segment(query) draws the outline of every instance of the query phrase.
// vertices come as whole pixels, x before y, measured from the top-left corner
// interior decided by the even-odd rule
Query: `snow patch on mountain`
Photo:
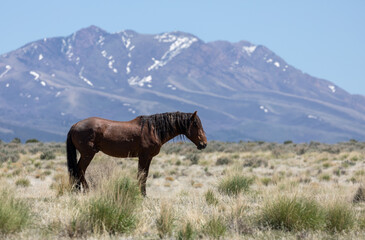
[[[128,33],[124,31],[120,33],[123,35],[121,36],[122,42],[125,48],[129,51],[127,56],[131,59],[132,57],[132,51],[135,47],[135,45],[132,45],[132,43],[131,39],[133,36],[132,34],[128,34]],[[126,68],[126,74],[130,74],[131,73],[131,69],[130,66],[132,62],[130,61],[128,61]]]
[[[262,110],[266,113],[270,112],[269,111],[266,107],[261,105],[260,108]]]
[[[126,72],[128,75],[131,71],[130,67],[132,63],[130,60],[127,64],[126,68]]]
[[[132,51],[135,47],[136,46],[132,45],[131,37],[132,37],[134,36],[125,32],[122,32],[122,37],[121,37],[123,45],[126,46],[124,47],[130,51]]]
[[[128,108],[128,111],[132,113],[133,114],[137,113],[136,112],[133,108]]]
[[[131,44],[131,39],[127,38],[126,39],[123,35],[122,37],[122,41],[125,47],[125,48],[129,49],[129,48]]]
[[[167,43],[176,41],[177,37],[174,35],[170,33],[162,33],[164,34],[157,35],[153,38],[159,41],[160,42],[162,42]]]
[[[172,90],[176,90],[176,87],[174,85],[170,84],[166,86]]]
[[[330,92],[335,93],[336,91],[336,87],[332,85],[329,85],[328,88],[332,91]]]
[[[0,78],[4,77],[12,68],[10,65],[6,65],[5,67],[5,71],[0,74]]]
[[[243,46],[242,48],[243,52],[245,52],[248,56],[252,56],[250,55],[256,50],[257,46],[253,45],[249,46]]]
[[[40,76],[37,72],[33,71],[31,71],[28,73],[34,77],[34,80],[38,80]]]
[[[87,78],[83,76],[84,68],[85,67],[82,67],[79,73],[79,78],[81,79],[86,83],[91,86],[93,86],[93,83],[87,79]]]
[[[72,44],[71,46],[71,40],[69,37],[67,40],[67,43],[65,39],[62,39],[62,45],[61,52],[65,54],[67,57],[68,61],[72,61],[74,56]],[[75,34],[73,34],[72,39],[75,38]]]
[[[115,62],[115,60],[114,60],[112,55],[108,56],[106,49],[105,51],[104,49],[101,53],[103,57],[107,59],[108,61],[108,68],[112,70],[115,73],[119,72],[118,71],[117,69],[113,67],[113,65]]]
[[[307,118],[312,119],[313,119],[317,120],[318,118],[319,117],[309,114],[307,117]]]
[[[148,71],[155,70],[153,69],[158,69],[158,68],[163,66],[167,63],[162,62],[164,61],[157,60],[154,58],[152,58],[153,63],[154,62],[149,68],[148,66]]]
[[[128,82],[130,86],[132,86],[136,85],[142,87],[143,87],[146,83],[148,87],[152,87],[151,83],[152,81],[152,76],[150,75],[142,78],[138,77],[140,76],[135,76],[128,79]]]
[[[105,39],[101,34],[99,37],[99,41],[98,39],[97,45],[103,46],[104,45],[104,41]]]
[[[189,48],[193,43],[198,41],[198,39],[193,37],[180,36],[176,36],[168,33],[163,33],[165,34],[155,36],[154,38],[158,40],[160,42],[164,42],[171,43],[170,47],[169,45],[169,50],[164,53],[160,60],[153,58],[151,59],[155,62],[149,67],[148,66],[148,71],[155,70],[159,68],[164,66],[175,57],[180,54],[183,50]]]

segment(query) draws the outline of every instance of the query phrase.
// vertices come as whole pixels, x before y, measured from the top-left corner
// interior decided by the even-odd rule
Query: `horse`
[[[66,146],[67,154],[67,166],[71,182],[77,190],[81,190],[81,184],[85,191],[89,189],[88,183],[85,178],[85,172],[95,154],[100,151],[110,156],[123,158],[130,157],[138,157],[138,170],[137,177],[142,195],[146,197],[146,183],[150,165],[152,158],[158,154],[162,145],[177,136],[184,135],[195,144],[200,151],[207,146],[207,139],[200,119],[196,111],[193,113],[173,112],[156,114],[147,116],[143,115],[129,121],[116,121],[95,117],[88,118],[75,123],[70,129],[67,136]],[[76,150],[80,152],[80,157],[77,162],[77,157]]]

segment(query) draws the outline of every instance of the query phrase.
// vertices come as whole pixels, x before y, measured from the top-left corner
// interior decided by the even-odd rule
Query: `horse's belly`
[[[133,151],[125,152],[124,151],[118,152],[114,152],[116,151],[111,152],[103,150],[100,150],[104,153],[110,156],[115,157],[123,158],[132,157],[138,157],[138,153]]]
[[[108,144],[104,144],[100,147],[100,151],[101,151],[106,154],[115,157],[119,157],[123,158],[130,157],[138,157],[138,149],[136,145],[137,144],[125,143],[110,143]]]

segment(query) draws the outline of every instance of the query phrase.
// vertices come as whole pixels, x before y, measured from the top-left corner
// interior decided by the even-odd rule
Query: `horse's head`
[[[204,149],[207,145],[207,139],[204,132],[202,124],[199,117],[198,116],[196,110],[192,115],[190,120],[190,124],[187,131],[186,136],[186,137],[194,143],[197,147],[200,150]]]

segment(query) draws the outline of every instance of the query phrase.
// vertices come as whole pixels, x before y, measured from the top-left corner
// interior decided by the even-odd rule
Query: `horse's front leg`
[[[137,177],[138,179],[141,192],[144,197],[146,196],[146,183],[148,175],[150,165],[152,158],[153,157],[145,156],[139,156],[138,169]]]

